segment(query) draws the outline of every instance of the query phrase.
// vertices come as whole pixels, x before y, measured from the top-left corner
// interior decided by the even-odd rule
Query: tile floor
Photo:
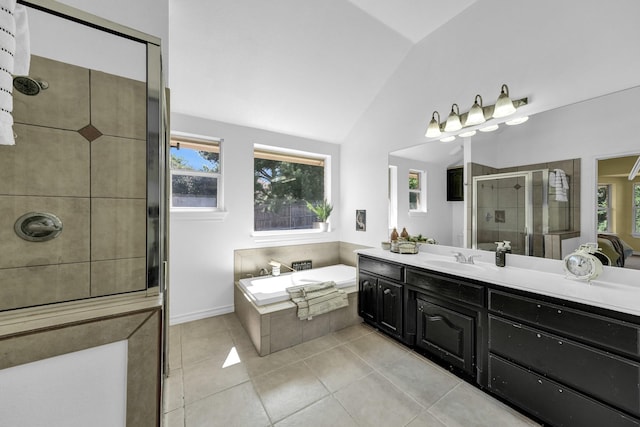
[[[234,313],[170,327],[170,375],[165,384],[165,427],[236,426],[332,426],[431,426],[435,427],[450,426],[532,426],[537,424],[417,354],[363,324],[347,328],[308,342],[260,358]]]

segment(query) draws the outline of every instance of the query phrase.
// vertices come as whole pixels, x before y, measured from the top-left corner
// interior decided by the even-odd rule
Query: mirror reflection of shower
[[[489,250],[495,250],[496,246],[495,242],[507,241],[511,242],[512,252],[517,254],[528,255],[533,252],[531,234],[533,230],[532,197],[533,171],[477,176],[473,177],[472,247],[476,249]]]

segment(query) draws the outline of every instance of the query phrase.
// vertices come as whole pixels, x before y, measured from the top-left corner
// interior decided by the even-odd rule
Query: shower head
[[[28,76],[15,76],[13,79],[13,84],[14,88],[24,95],[33,96],[37,95],[42,90],[46,90],[49,86],[48,82],[40,79],[35,79]]]

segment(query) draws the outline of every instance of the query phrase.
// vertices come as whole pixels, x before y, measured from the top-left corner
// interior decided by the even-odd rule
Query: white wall
[[[453,202],[446,202],[446,182],[441,179],[446,173],[447,165],[440,163],[431,163],[397,157],[389,156],[389,163],[396,166],[398,171],[398,233],[405,227],[411,236],[421,234],[426,237],[433,238],[439,243],[450,246],[452,245],[452,222]],[[426,172],[427,212],[409,213],[408,178],[410,170],[420,170]]]
[[[438,109],[444,118],[454,102],[459,102],[461,111],[467,111],[477,93],[497,96],[502,83],[508,83],[513,97],[529,96],[530,104],[522,110],[535,113],[640,84],[640,55],[636,55],[640,31],[635,17],[640,15],[640,2],[629,0],[616,0],[612,3],[546,0],[533,2],[516,2],[504,0],[480,0],[414,47],[342,144],[342,220],[351,216],[354,209],[367,209],[369,223],[365,234],[346,229],[342,241],[374,246],[379,244],[381,230],[386,230],[387,152],[425,143],[424,133],[432,112]],[[566,140],[574,153],[581,151],[580,140]],[[485,104],[494,103],[494,99],[485,99]],[[582,170],[591,167],[588,159]]]
[[[138,0],[134,1],[128,0],[113,0],[109,1],[97,0],[58,0],[60,2],[111,21],[160,38],[162,46],[163,66],[165,78],[168,78],[168,60],[169,56],[168,45],[169,30],[168,19],[168,0]]]
[[[186,213],[172,213],[170,221],[170,316],[173,324],[233,311],[233,251],[237,249],[331,241],[337,241],[342,227],[338,215],[333,215],[330,220],[332,232],[327,233],[299,234],[273,239],[252,236],[253,228],[253,144],[261,144],[331,155],[331,194],[336,212],[341,210],[339,182],[340,150],[338,145],[224,123],[178,114],[171,114],[171,130],[181,132],[225,139],[222,143],[222,168],[224,192],[224,209],[228,212],[223,221],[197,219]],[[353,224],[352,217],[347,224]]]

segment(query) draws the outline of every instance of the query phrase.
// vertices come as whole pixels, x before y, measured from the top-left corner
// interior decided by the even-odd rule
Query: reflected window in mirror
[[[409,170],[409,212],[426,212],[426,172],[417,170]]]
[[[214,140],[204,140],[188,138],[172,137],[170,155],[171,183],[171,209],[216,209],[220,206],[219,189],[221,178],[220,151],[220,141]]]
[[[611,232],[611,184],[606,184],[604,185],[598,185],[597,192],[597,226],[598,232]]]

